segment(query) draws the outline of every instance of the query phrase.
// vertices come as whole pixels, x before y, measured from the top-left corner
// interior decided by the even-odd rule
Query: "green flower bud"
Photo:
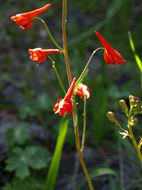
[[[130,123],[131,126],[135,126],[138,122],[138,120],[139,119],[135,118],[131,120]]]
[[[110,111],[108,111],[106,115],[110,122],[115,123],[116,118],[115,117],[114,113]]]
[[[129,96],[130,106],[132,111],[135,115],[138,114],[142,114],[142,101],[140,100],[141,99],[132,95]]]
[[[114,113],[110,111],[108,111],[108,113],[106,115],[110,122],[117,124],[116,125],[120,127],[121,126],[117,119],[116,118]]]
[[[126,101],[122,99],[119,101],[119,103],[123,111],[125,112],[126,116],[128,116],[128,108],[126,104]]]

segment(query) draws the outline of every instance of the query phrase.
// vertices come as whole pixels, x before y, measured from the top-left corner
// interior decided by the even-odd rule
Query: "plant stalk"
[[[56,67],[55,60],[54,62],[50,56],[47,57],[50,59],[50,60],[53,68],[55,72],[56,76],[58,80],[62,90],[64,94],[66,94],[66,90],[65,90],[64,86],[60,77],[60,75]]]
[[[141,98],[142,96],[142,71],[141,73]]]
[[[62,34],[63,42],[64,54],[66,66],[67,73],[69,85],[71,85],[72,79],[70,66],[68,53],[67,46],[67,42],[66,31],[67,15],[67,0],[63,0],[62,16]]]
[[[142,162],[142,154],[139,148],[138,149],[138,145],[134,136],[132,128],[133,126],[130,125],[128,121],[128,125],[130,137],[133,144],[136,150],[139,157],[141,164]]]
[[[45,28],[51,40],[56,47],[62,52],[63,52],[62,46],[61,48],[59,44],[58,46],[58,44],[52,35],[47,25],[44,20],[38,17],[35,17],[35,19],[37,19],[41,21]]]
[[[87,71],[88,67],[90,63],[97,51],[102,49],[103,50],[105,49],[102,47],[98,47],[100,48],[95,49],[91,55],[88,61],[85,66],[85,67],[82,72],[76,83],[76,85],[80,83],[79,82],[83,79],[81,78],[84,78],[84,76]]]
[[[84,94],[84,106],[83,119],[83,132],[82,139],[81,150],[83,153],[85,140],[86,134],[86,98]]]
[[[77,150],[79,157],[80,162],[83,170],[90,189],[90,190],[94,190],[93,185],[89,176],[87,169],[83,160],[82,151],[81,153],[80,144],[79,134],[78,125],[78,121],[76,107],[76,103],[75,98],[74,96],[73,107],[73,117],[74,129],[76,145]],[[64,55],[66,66],[67,73],[69,85],[71,85],[72,79],[70,66],[68,53],[67,46],[66,29],[67,6],[67,0],[63,0],[62,15],[62,29],[63,41]]]

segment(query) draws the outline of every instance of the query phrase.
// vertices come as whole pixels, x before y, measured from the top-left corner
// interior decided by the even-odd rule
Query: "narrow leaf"
[[[58,137],[56,146],[52,161],[50,166],[46,182],[45,189],[46,190],[54,190],[55,185],[57,176],[60,163],[61,157],[61,155],[65,139],[67,131],[68,124],[68,120],[66,120],[62,122],[60,128]]]
[[[132,32],[128,32],[129,39],[130,45],[131,48],[134,53],[135,53],[135,48],[134,44],[131,33]]]
[[[118,177],[117,173],[113,170],[109,168],[100,168],[98,169],[97,169],[92,172],[91,172],[90,176],[91,174],[91,178],[99,177],[105,175],[110,175],[116,177]]]
[[[141,73],[142,71],[142,62],[140,58],[136,53],[135,55],[135,59],[138,66],[140,70]]]
[[[110,175],[111,176],[118,177],[117,173],[113,170],[109,168],[98,168],[100,169],[96,169],[90,173],[90,176],[92,179],[98,177],[105,175]],[[82,182],[77,189],[77,190],[81,190],[83,185],[84,185],[85,181],[86,180],[82,181]]]

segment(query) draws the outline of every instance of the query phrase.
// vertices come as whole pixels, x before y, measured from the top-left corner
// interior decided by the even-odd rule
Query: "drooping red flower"
[[[18,27],[19,25],[21,29],[25,30],[29,30],[31,27],[33,23],[33,19],[40,14],[46,10],[52,5],[50,4],[48,4],[42,7],[29,12],[18,14],[17,14],[13,16],[11,16],[11,20],[17,23]]]
[[[96,36],[98,37],[104,47],[105,51],[104,52],[104,59],[107,64],[123,64],[125,61],[117,50],[113,49],[109,44],[101,35],[99,32],[95,31]]]
[[[84,98],[84,95],[86,99],[89,99],[90,97],[90,91],[88,86],[81,83],[80,83],[78,87],[74,90],[76,95],[82,97],[80,98]]]
[[[64,114],[70,115],[72,111],[72,105],[71,98],[74,88],[76,80],[76,77],[74,77],[74,78],[71,85],[66,94],[64,98],[65,99],[58,99],[57,102],[54,107],[53,110],[53,111],[56,113],[54,114],[59,113],[60,116],[64,116]]]
[[[61,51],[58,49],[48,49],[36,48],[34,49],[28,49],[29,55],[30,53],[30,59],[33,61],[37,61],[35,62],[40,63],[46,60],[47,56],[51,54],[58,53]]]

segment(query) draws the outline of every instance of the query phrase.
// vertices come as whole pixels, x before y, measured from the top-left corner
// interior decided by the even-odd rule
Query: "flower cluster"
[[[83,100],[84,98],[89,99],[90,97],[90,91],[87,85],[81,83],[75,87],[76,79],[76,77],[75,77],[72,82],[72,83],[63,99],[58,99],[56,104],[55,105],[53,110],[55,113],[59,113],[60,116],[63,116],[65,114],[70,115],[72,111],[72,102],[71,98],[73,93],[78,96],[80,96]],[[47,5],[29,12],[19,14],[15,14],[17,15],[11,17],[11,20],[17,23],[17,24],[21,29],[26,30],[26,31],[30,29],[33,23],[35,17],[47,10],[47,9],[51,7],[51,4],[47,4]],[[95,31],[95,35],[98,37],[102,44],[104,48],[104,59],[107,64],[123,64],[125,61],[117,50],[113,49],[109,44],[101,35],[99,32]],[[28,51],[30,55],[30,59],[33,61],[36,61],[38,64],[46,60],[49,54],[59,53],[61,51],[58,49],[49,49],[35,48],[33,49],[29,49]]]

